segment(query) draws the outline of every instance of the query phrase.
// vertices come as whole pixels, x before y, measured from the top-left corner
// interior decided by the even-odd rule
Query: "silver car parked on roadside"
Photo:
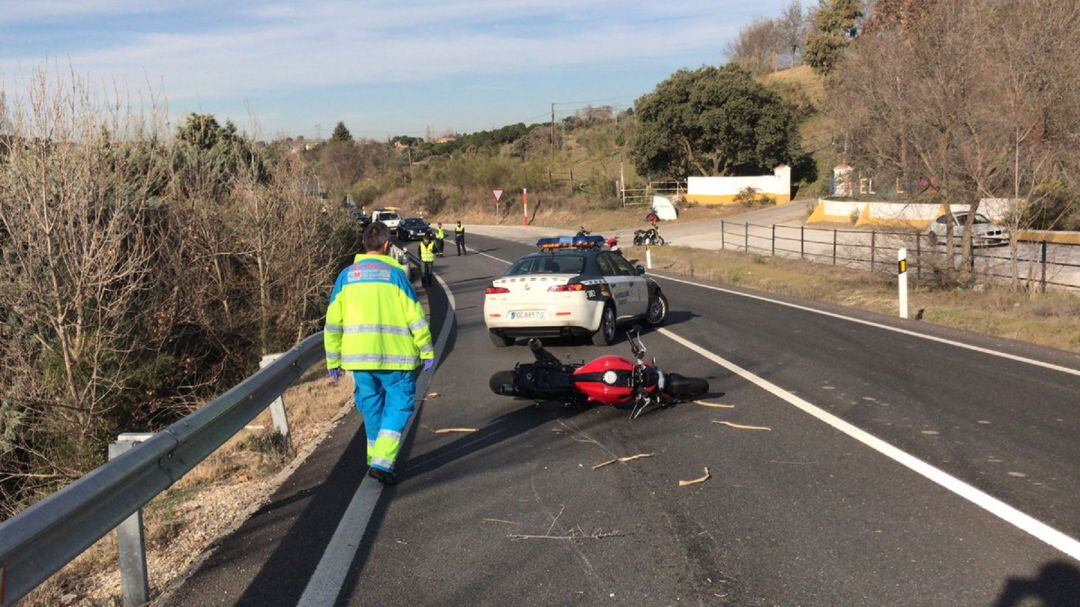
[[[986,216],[976,212],[972,229],[973,246],[994,246],[1006,244],[1010,241],[1010,233],[1007,227],[992,223]],[[928,238],[931,244],[944,243],[947,235],[948,215],[942,215],[932,222],[927,232]],[[959,239],[962,234],[964,225],[969,213],[965,212],[953,213],[954,223],[953,230],[954,238]]]

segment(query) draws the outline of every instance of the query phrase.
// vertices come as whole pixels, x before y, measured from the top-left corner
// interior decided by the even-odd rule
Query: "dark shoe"
[[[369,476],[377,480],[384,485],[391,486],[397,484],[398,480],[397,475],[393,472],[374,467],[370,467],[368,471]]]

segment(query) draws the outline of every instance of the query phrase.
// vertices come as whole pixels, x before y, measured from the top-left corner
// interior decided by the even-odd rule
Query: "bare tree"
[[[1070,97],[1076,73],[1077,9],[1069,0],[1034,0],[1022,4],[950,0],[934,4],[922,13],[916,26],[899,19],[896,27],[880,27],[855,42],[839,66],[829,105],[850,142],[853,160],[871,169],[894,171],[905,183],[924,182],[924,197],[942,202],[951,216],[951,204],[967,204],[969,209],[960,244],[961,279],[971,281],[972,227],[981,198],[1026,198],[1037,185],[1068,175],[1062,169],[1073,160],[1065,143],[1076,138],[1075,105],[1060,109],[1063,100]],[[953,259],[951,231],[948,238],[949,260]]]
[[[315,329],[334,275],[359,247],[356,223],[312,190],[313,172],[300,155],[267,155],[267,149],[208,116],[190,116],[173,139],[164,129],[166,112],[152,100],[145,106],[118,90],[97,96],[85,81],[40,73],[28,91],[0,104],[0,427],[0,514],[10,514],[104,461],[106,442],[119,431],[158,428],[254,370],[260,353],[287,348]]]
[[[132,139],[144,139],[161,125],[161,114],[147,116],[128,113],[115,97],[108,111],[86,83],[74,77],[52,79],[42,72],[35,77],[26,98],[5,108],[2,130],[7,133],[0,176],[0,224],[4,255],[0,270],[0,308],[4,315],[4,420],[4,443],[0,449],[0,485],[6,493],[13,485],[2,482],[13,476],[29,481],[15,486],[16,494],[3,496],[6,504],[22,501],[44,483],[74,478],[102,455],[95,450],[116,409],[129,405],[140,385],[136,376],[145,359],[139,353],[152,345],[140,339],[145,323],[150,261],[153,254],[154,198],[163,155],[150,148],[130,145]]]
[[[794,67],[801,63],[801,53],[806,39],[806,26],[805,17],[802,6],[799,0],[792,0],[784,9],[780,16],[776,21],[777,27],[786,51],[789,55],[789,62],[788,67]]]
[[[770,20],[757,20],[741,29],[737,38],[728,46],[727,53],[729,61],[738,63],[755,74],[762,74],[777,70],[779,66],[779,56],[785,53],[786,48],[784,38],[776,21]]]

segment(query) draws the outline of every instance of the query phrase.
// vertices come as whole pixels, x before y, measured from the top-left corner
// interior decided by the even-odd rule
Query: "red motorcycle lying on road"
[[[700,397],[709,390],[708,380],[665,372],[658,368],[654,358],[651,363],[645,362],[646,349],[635,330],[627,335],[635,360],[614,356],[604,356],[587,363],[562,363],[542,346],[538,339],[530,339],[529,346],[535,358],[535,363],[518,363],[513,370],[498,371],[490,377],[489,384],[495,394],[545,401],[562,401],[568,404],[599,404],[617,407],[632,404],[630,418],[635,419],[650,407],[663,407]]]

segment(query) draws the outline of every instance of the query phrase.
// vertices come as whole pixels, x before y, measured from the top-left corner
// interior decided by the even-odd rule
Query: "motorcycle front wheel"
[[[514,390],[515,380],[515,373],[512,369],[495,372],[489,379],[489,386],[493,393],[506,396],[513,396],[515,392]]]

